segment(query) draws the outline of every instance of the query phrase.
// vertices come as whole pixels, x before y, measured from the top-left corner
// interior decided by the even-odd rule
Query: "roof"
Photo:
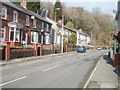
[[[4,4],[9,6],[15,9],[30,15],[33,16],[37,17],[36,18],[46,22],[50,24],[52,24],[50,22],[43,17],[36,13],[34,13],[34,12],[24,8],[25,7],[23,7],[19,5],[15,5],[17,4],[10,2],[12,1],[8,0],[2,1],[4,0],[0,1],[1,2]]]
[[[77,32],[75,31],[74,31],[68,27],[64,25],[63,26],[64,28],[68,29],[73,32]],[[62,25],[62,24],[57,23],[57,25],[62,27]]]

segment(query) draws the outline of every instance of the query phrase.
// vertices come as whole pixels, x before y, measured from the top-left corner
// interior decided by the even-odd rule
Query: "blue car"
[[[80,52],[85,53],[86,52],[86,48],[84,46],[81,46],[77,47],[77,52]]]

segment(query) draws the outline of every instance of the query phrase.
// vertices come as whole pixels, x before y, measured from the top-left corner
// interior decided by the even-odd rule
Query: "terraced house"
[[[46,19],[51,23],[52,23],[52,28],[54,32],[54,36],[52,41],[56,44],[58,45],[62,44],[61,43],[62,38],[61,40],[62,34],[62,24],[56,22],[47,17]],[[63,40],[69,41],[68,40],[72,33],[77,33],[75,31],[71,29],[64,25],[63,26]]]
[[[1,25],[0,36],[0,45],[4,45],[2,44],[6,41],[8,41],[10,42],[10,46],[15,46],[28,45],[32,45],[33,43],[46,44],[51,44],[51,26],[52,24],[38,14],[31,11],[27,9],[26,8],[27,3],[22,1],[21,6],[17,5],[13,3],[8,0],[6,1],[8,2],[1,1],[1,12],[0,14],[1,18],[0,22],[2,26]]]

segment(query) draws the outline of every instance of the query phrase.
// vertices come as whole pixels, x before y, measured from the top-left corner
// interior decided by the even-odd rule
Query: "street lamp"
[[[55,31],[54,40],[54,54],[55,52],[56,48],[55,44],[56,46],[56,33]],[[56,8],[55,11],[55,23],[56,21],[56,11],[59,10],[60,10],[60,8]]]
[[[61,47],[61,53],[63,53],[63,31],[64,27],[63,29],[64,21],[64,15],[62,15],[62,30],[61,35],[62,33],[62,39],[61,37],[62,41],[61,44],[62,42]]]

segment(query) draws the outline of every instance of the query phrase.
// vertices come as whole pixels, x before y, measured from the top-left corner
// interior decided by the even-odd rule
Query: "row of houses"
[[[77,41],[76,45],[82,45],[87,46],[90,42],[90,36],[81,32],[81,30],[74,31],[67,27],[68,26],[63,25],[63,32],[62,31],[62,26],[61,24],[54,21],[47,17],[48,18],[43,17],[38,14],[31,11],[26,8],[27,4],[27,2],[22,1],[20,6],[13,3],[8,0],[6,2],[2,2],[0,5],[2,7],[0,10],[1,13],[0,14],[1,19],[0,20],[1,29],[0,30],[0,45],[3,45],[5,41],[9,41],[11,47],[14,46],[21,46],[26,45],[24,46],[31,45],[34,43],[37,43],[45,45],[51,44],[55,44],[59,45],[61,44],[61,40],[62,34],[63,33],[63,40],[67,40],[68,41],[72,33],[77,33]]]
[[[117,10],[115,18],[116,22],[116,29],[114,37],[114,43],[113,54],[112,58],[113,57],[116,68],[116,69],[120,71],[120,1],[118,1],[117,6]]]

